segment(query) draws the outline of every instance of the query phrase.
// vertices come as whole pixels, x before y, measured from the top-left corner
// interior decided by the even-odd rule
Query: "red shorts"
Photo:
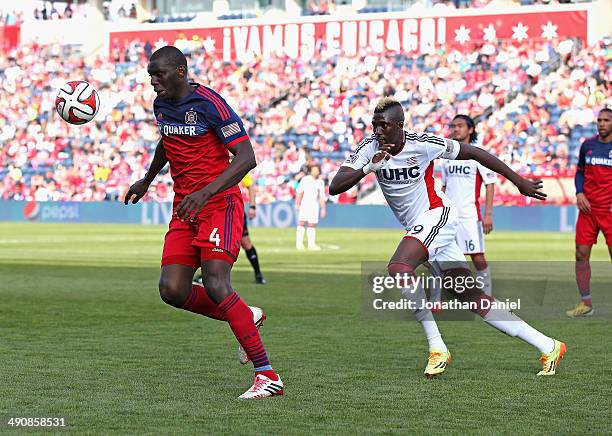
[[[214,199],[202,209],[196,222],[182,221],[175,216],[171,219],[168,232],[166,233],[162,257],[162,265],[177,264],[192,266],[197,269],[204,260],[218,259],[223,260],[233,265],[239,255],[242,232],[244,207],[240,194],[227,194]]]
[[[596,244],[599,231],[601,231],[604,235],[607,245],[612,246],[612,213],[596,214],[586,214],[579,211],[578,219],[576,225],[576,245],[591,245]]]

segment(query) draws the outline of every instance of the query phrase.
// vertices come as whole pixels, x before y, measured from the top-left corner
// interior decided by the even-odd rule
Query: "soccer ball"
[[[69,81],[60,87],[56,98],[55,105],[57,112],[66,122],[77,125],[84,124],[92,120],[98,112],[100,104],[98,93],[91,84],[85,81]]]

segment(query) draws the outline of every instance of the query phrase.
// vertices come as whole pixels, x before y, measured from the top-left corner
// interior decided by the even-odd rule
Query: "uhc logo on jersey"
[[[414,179],[418,178],[420,175],[419,166],[415,166],[408,168],[397,168],[383,169],[376,171],[378,179],[398,183],[412,183]]]
[[[469,166],[457,165],[450,165],[448,168],[448,173],[450,174],[463,175],[469,175],[470,173],[470,168]]]

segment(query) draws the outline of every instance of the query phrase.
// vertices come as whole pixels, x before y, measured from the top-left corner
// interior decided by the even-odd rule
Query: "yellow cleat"
[[[424,375],[428,378],[433,378],[443,373],[448,365],[451,363],[452,359],[450,352],[443,352],[434,350],[430,352],[428,359],[428,363],[424,372]]]
[[[556,369],[564,355],[567,350],[566,344],[560,341],[554,340],[554,348],[552,352],[548,354],[542,354],[539,360],[542,364],[543,368],[541,371],[536,374],[539,376],[550,376],[555,375]]]
[[[583,302],[582,301],[574,308],[566,311],[566,315],[573,318],[575,317],[592,316],[594,312],[592,306],[587,305]]]

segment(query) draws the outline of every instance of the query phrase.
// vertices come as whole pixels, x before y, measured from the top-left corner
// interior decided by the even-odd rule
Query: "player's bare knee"
[[[177,307],[181,307],[188,295],[188,293],[178,283],[166,280],[160,279],[159,288],[160,298],[166,303],[173,306]]]
[[[414,268],[410,265],[406,263],[395,260],[392,259],[387,266],[388,274],[393,277],[400,276],[405,275],[403,274],[410,275],[414,275]]]
[[[231,285],[228,277],[223,274],[210,272],[203,277],[204,285],[207,291],[211,294],[219,295],[224,294],[231,290]]]
[[[575,257],[576,261],[589,261],[590,259],[590,247],[588,246],[576,246],[576,248]]]
[[[251,241],[249,237],[248,236],[241,238],[241,245],[244,250],[250,250],[253,246]]]
[[[487,268],[488,266],[487,262],[484,255],[482,254],[476,254],[471,256],[473,262],[475,267],[478,271],[481,271]]]

